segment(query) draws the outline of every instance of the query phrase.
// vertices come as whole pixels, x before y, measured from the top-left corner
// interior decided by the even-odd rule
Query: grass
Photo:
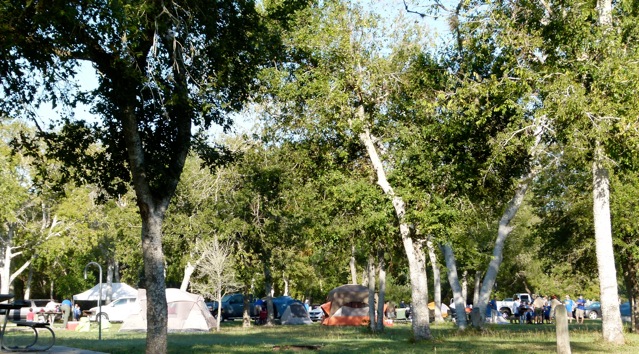
[[[221,333],[169,333],[168,353],[187,353],[191,354],[210,353],[269,353],[278,352],[275,346],[284,347],[283,353],[296,353],[291,346],[302,346],[315,345],[320,346],[320,350],[306,352],[333,353],[421,353],[427,352],[444,353],[556,353],[555,330],[554,325],[488,325],[484,331],[470,330],[460,334],[451,323],[431,325],[433,340],[416,343],[411,341],[411,326],[407,324],[398,324],[388,328],[381,334],[371,334],[366,328],[348,327],[328,327],[317,324],[305,326],[282,326],[241,328],[241,322],[224,322]],[[120,325],[113,324],[111,329],[102,333],[102,340],[99,342],[97,329],[84,333],[56,329],[57,345],[86,349],[116,354],[120,353],[127,354],[144,353],[146,333],[118,333]],[[570,324],[571,343],[572,353],[599,353],[604,352],[627,353],[639,353],[639,335],[626,332],[626,346],[613,347],[604,343],[601,334],[601,321],[588,321],[583,325]]]

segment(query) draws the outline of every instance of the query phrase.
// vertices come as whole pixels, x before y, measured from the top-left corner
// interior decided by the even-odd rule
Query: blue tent
[[[274,312],[274,317],[276,318],[280,318],[281,316],[288,307],[293,303],[299,303],[303,305],[304,304],[300,301],[295,299],[289,296],[279,296],[281,297],[276,297],[272,299],[273,304],[275,313]]]

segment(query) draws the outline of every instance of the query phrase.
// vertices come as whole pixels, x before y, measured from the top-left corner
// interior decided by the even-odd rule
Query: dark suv
[[[244,295],[239,293],[233,294],[228,294],[223,297],[221,302],[221,306],[222,310],[221,312],[222,320],[232,320],[238,318],[242,318],[243,314]],[[252,318],[258,317],[256,316],[260,315],[255,312],[255,301],[257,300],[250,296],[249,303],[249,313]],[[212,302],[210,309],[211,313],[215,316],[217,316],[217,302]]]

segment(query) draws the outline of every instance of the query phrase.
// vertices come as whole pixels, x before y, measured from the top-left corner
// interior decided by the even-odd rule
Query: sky
[[[424,4],[433,3],[433,1],[407,0],[351,0],[379,14],[385,18],[391,19],[402,14],[409,19],[414,18],[416,23],[422,23],[433,35],[436,43],[442,41],[447,34],[448,28],[445,17],[441,17],[435,18],[430,16],[422,17],[418,14],[406,12],[405,3],[410,11],[425,13],[426,11]],[[76,82],[80,85],[81,89],[86,91],[98,87],[97,72],[92,68],[90,63],[85,62],[81,64]],[[46,123],[52,117],[60,117],[60,111],[52,109],[51,105],[42,105],[37,111],[38,118],[40,123]],[[251,119],[246,116],[238,115],[234,119],[236,123],[234,129],[236,133],[248,132],[253,124]],[[89,107],[84,105],[80,105],[73,110],[75,118],[92,122],[97,121],[96,117],[89,112]],[[442,4],[452,3],[453,0],[440,0]],[[220,128],[219,131],[213,131],[214,134],[222,133]]]

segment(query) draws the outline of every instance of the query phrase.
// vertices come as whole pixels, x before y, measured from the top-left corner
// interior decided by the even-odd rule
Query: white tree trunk
[[[386,272],[383,252],[378,255],[378,266],[379,270],[378,274],[379,282],[379,290],[377,310],[377,331],[384,331],[384,312],[385,302],[386,280]]]
[[[465,307],[467,303],[468,287],[468,271],[465,270],[462,274],[462,280],[461,284],[462,288],[462,297],[464,301],[464,303]]]
[[[351,247],[351,255],[349,264],[351,276],[351,284],[358,284],[357,281],[357,271],[356,266],[355,251],[355,247],[353,244]]]
[[[610,217],[609,200],[609,180],[608,171],[597,160],[600,156],[600,151],[598,151],[596,159],[593,165],[593,209],[595,233],[596,249],[600,287],[602,319],[602,333],[605,341],[621,345],[625,343],[623,332],[623,327],[620,314],[616,268],[615,264]]]
[[[545,117],[540,117],[535,121],[533,135],[535,140],[529,151],[531,156],[531,169],[526,176],[521,179],[513,197],[509,202],[500,219],[498,227],[498,233],[493,250],[492,257],[485,275],[483,281],[479,295],[478,303],[473,306],[479,306],[482,319],[482,324],[486,313],[486,309],[503,257],[503,251],[506,240],[513,228],[510,223],[517,213],[523,201],[528,188],[530,184],[539,171],[539,167],[536,163],[536,159],[543,148],[541,144],[541,140],[545,127]]]
[[[593,209],[597,260],[600,285],[602,320],[602,334],[605,341],[611,343],[621,345],[625,343],[619,307],[619,301],[616,268],[614,258],[609,199],[610,198],[608,170],[602,164],[605,154],[598,140],[594,153],[593,170]],[[612,0],[597,0],[597,6],[600,24],[606,34],[612,29]]]
[[[465,330],[467,326],[467,321],[465,309],[465,298],[463,298],[461,287],[459,282],[455,256],[451,246],[449,243],[445,243],[442,247],[448,271],[448,279],[452,289],[453,293],[454,305],[457,317],[456,322],[457,327],[461,330]]]
[[[400,234],[407,258],[409,267],[409,273],[411,281],[412,303],[411,309],[413,318],[412,325],[414,340],[418,341],[432,338],[430,330],[427,305],[428,299],[427,275],[425,269],[425,257],[420,244],[414,245],[411,235],[410,229],[405,219],[405,206],[402,198],[396,195],[393,189],[390,185],[387,179],[385,170],[368,129],[364,129],[359,136],[360,140],[365,147],[372,165],[377,175],[377,183],[388,197],[391,198],[400,229]],[[361,105],[358,109],[358,113],[363,123],[364,119],[364,109]]]
[[[180,290],[185,291],[187,291],[190,280],[190,279],[192,275],[196,269],[196,264],[194,264],[190,261],[188,261],[187,264],[184,269],[184,273],[180,288]]]
[[[289,296],[289,280],[284,271],[282,275],[284,284],[283,296]]]
[[[375,332],[376,328],[375,313],[376,309],[375,302],[375,278],[374,259],[373,255],[369,255],[368,260],[367,266],[368,272],[368,288],[369,292],[368,297],[369,317],[370,321],[369,324],[371,331]]]
[[[427,242],[427,247],[433,273],[434,293],[434,323],[443,323],[444,319],[441,310],[441,285],[440,270],[432,241],[429,239]]]
[[[516,191],[514,196],[509,203],[500,220],[498,228],[498,233],[493,250],[492,257],[485,275],[483,281],[479,295],[478,304],[473,305],[479,307],[482,318],[482,324],[486,313],[486,309],[503,257],[503,251],[506,240],[513,228],[510,223],[515,216],[524,199],[530,179],[527,179],[520,184]]]

